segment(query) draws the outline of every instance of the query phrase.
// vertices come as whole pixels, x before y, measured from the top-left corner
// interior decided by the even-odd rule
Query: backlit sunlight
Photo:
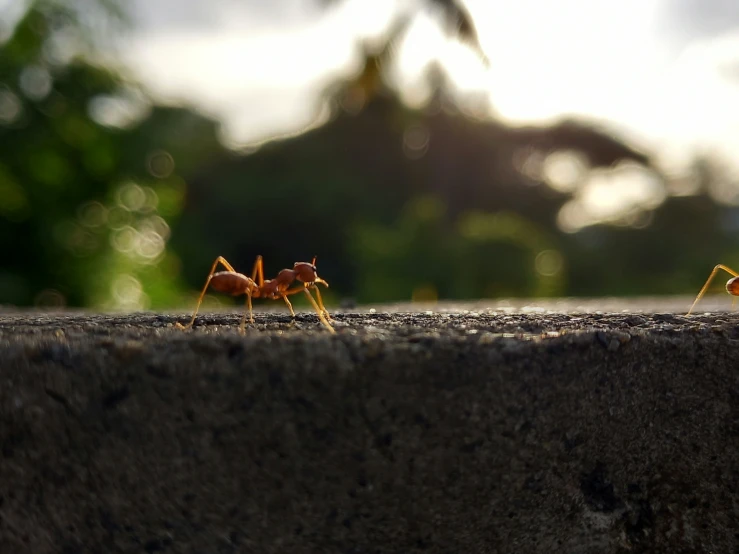
[[[417,2],[347,0],[326,11],[308,3],[298,10],[291,2],[274,2],[268,7],[226,1],[215,3],[213,20],[199,24],[196,18],[168,26],[163,1],[157,9],[138,0],[141,24],[124,54],[133,73],[164,99],[194,103],[223,123],[224,143],[236,148],[299,132],[326,121],[320,94],[336,79],[348,79],[360,69],[362,45],[377,43],[399,15],[411,15],[406,31],[394,45],[394,65],[385,69],[388,80],[409,106],[421,107],[431,95],[426,76],[430,64],[438,63],[445,71],[464,110],[465,99],[473,98],[475,117],[493,116],[510,125],[553,124],[567,117],[601,125],[651,156],[658,168],[690,191],[694,156],[707,151],[730,168],[738,167],[733,156],[739,148],[739,110],[734,109],[739,93],[739,25],[711,34],[690,32],[690,15],[677,17],[680,6],[668,0],[626,0],[617,6],[607,1],[564,0],[556,3],[531,0],[503,4],[474,0],[464,2],[475,23],[481,46],[491,62],[487,68],[477,53],[448,34],[440,13]],[[582,181],[582,191],[560,218],[565,228],[572,229],[613,216],[596,207],[605,203],[623,217],[635,201],[629,187],[609,187],[609,193],[596,201],[604,187],[584,184],[606,179],[623,180],[623,170],[605,170]],[[567,218],[575,207],[585,208],[588,214]],[[576,185],[557,182],[551,186],[573,190]],[[200,6],[196,0],[189,0],[185,6]],[[710,1],[705,7],[710,18]]]

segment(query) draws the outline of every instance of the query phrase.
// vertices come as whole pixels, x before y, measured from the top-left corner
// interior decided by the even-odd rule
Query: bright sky
[[[489,97],[494,115],[511,124],[541,124],[572,116],[604,125],[653,155],[668,174],[684,175],[695,154],[705,152],[720,156],[734,171],[733,180],[739,185],[739,0],[517,0],[513,2],[463,0],[475,22],[483,50],[491,62],[487,69],[470,50],[445,36],[436,13],[419,11],[397,50],[393,76],[403,98],[412,103],[423,99],[424,89],[418,84],[425,65],[438,58],[460,91]],[[164,100],[190,103],[222,121],[225,143],[239,147],[281,135],[299,132],[318,121],[320,92],[338,77],[348,77],[360,67],[359,39],[380,36],[395,13],[435,4],[432,0],[338,0],[336,10],[320,10],[318,0],[129,0],[136,24],[131,36],[122,41],[121,55],[133,75]],[[600,177],[578,201],[598,211],[592,190],[602,190],[601,199],[611,194],[603,187],[616,175],[651,183],[650,177],[628,170]],[[17,0],[0,0],[6,9]],[[635,203],[647,206],[654,198]]]
[[[469,49],[446,37],[436,13],[420,11],[396,50],[396,66],[392,72],[402,97],[410,103],[421,101],[425,92],[419,81],[425,66],[434,59],[440,59],[458,90],[489,97],[494,115],[511,124],[541,124],[572,116],[604,125],[656,157],[663,170],[669,175],[686,176],[694,155],[703,151],[720,156],[735,173],[729,177],[739,185],[739,12],[738,0],[519,0],[515,2],[465,1],[491,65],[487,69]],[[140,27],[126,46],[124,57],[136,77],[165,99],[191,102],[223,122],[225,142],[235,147],[302,130],[316,122],[320,92],[338,76],[348,76],[359,68],[358,38],[379,36],[396,13],[434,2],[419,0],[345,0],[336,10],[320,11],[315,3],[298,0],[133,0]],[[574,230],[605,217],[608,204],[621,211],[633,207],[647,210],[664,199],[664,192],[642,169],[626,167],[610,173],[590,175],[591,181],[563,212],[572,216],[561,227]],[[614,191],[631,190],[624,181],[640,190],[655,190],[655,195],[635,194],[615,201]]]
[[[732,154],[739,151],[739,7],[735,0],[518,0],[514,2],[466,1],[477,26],[481,44],[492,62],[487,70],[466,48],[448,40],[430,13],[419,14],[399,50],[397,74],[405,97],[414,98],[416,77],[430,59],[440,58],[460,89],[488,93],[495,112],[510,123],[541,123],[572,115],[608,122],[637,143],[658,151],[672,167],[696,147]],[[133,4],[141,26],[123,53],[130,68],[156,92],[168,98],[193,102],[224,121],[227,140],[233,144],[253,142],[275,134],[298,131],[313,120],[318,92],[337,75],[347,75],[358,66],[357,37],[378,35],[395,12],[420,0],[348,0],[339,10],[322,13],[311,3],[298,0],[211,0],[136,0]]]

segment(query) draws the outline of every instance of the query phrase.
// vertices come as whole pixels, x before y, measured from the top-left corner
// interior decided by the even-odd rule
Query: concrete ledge
[[[544,553],[735,552],[739,539],[739,319],[736,315],[687,317],[664,314],[361,314],[336,314],[337,336],[324,332],[312,315],[300,315],[294,326],[285,315],[259,314],[257,326],[244,337],[235,332],[239,315],[208,315],[190,333],[173,329],[170,315],[97,316],[28,314],[0,317],[0,553],[72,553],[96,552],[277,553],[539,552]]]

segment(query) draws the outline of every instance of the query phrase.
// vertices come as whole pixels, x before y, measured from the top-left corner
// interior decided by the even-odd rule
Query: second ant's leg
[[[194,323],[198,311],[213,275],[219,263],[221,264],[229,271],[235,272],[234,268],[221,256],[218,256],[213,264],[204,286],[198,300],[195,310],[189,323],[184,325],[178,322],[175,324],[177,328],[184,329],[190,328]]]
[[[722,264],[717,264],[714,268],[706,282],[696,298],[687,315],[691,314],[696,305],[703,296],[707,290],[710,284],[716,275],[719,270],[723,270],[730,274],[734,277],[738,277],[739,273],[726,266]]]

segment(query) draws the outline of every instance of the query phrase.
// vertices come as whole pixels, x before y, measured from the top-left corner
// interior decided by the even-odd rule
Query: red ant
[[[301,292],[305,292],[323,324],[333,333],[336,333],[329,322],[330,317],[323,304],[320,293],[316,285],[321,284],[327,287],[329,283],[318,277],[315,264],[316,260],[315,255],[311,263],[305,262],[296,262],[292,269],[284,269],[279,272],[276,278],[265,281],[264,276],[262,255],[259,255],[255,262],[251,278],[238,272],[220,255],[214,262],[199,299],[191,320],[186,326],[177,322],[176,326],[181,329],[186,329],[192,327],[206,291],[210,285],[217,291],[237,296],[246,293],[250,322],[254,323],[252,308],[252,298],[263,298],[275,300],[282,298],[287,305],[294,319],[295,313],[287,296]],[[245,334],[246,312],[244,312],[240,327],[240,333]],[[301,281],[302,287],[288,288],[295,280]],[[219,263],[225,267],[227,271],[214,272]],[[318,302],[313,299],[309,289],[315,290]]]
[[[735,297],[734,302],[739,295],[739,273],[724,265],[720,264],[715,266],[708,279],[696,298],[687,315],[690,315],[697,303],[703,296],[719,270],[723,270],[733,276],[726,284],[726,289],[729,294]]]

